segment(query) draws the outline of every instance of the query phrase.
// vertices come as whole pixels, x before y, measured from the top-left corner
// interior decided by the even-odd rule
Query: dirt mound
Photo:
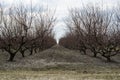
[[[19,58],[14,62],[1,61],[3,63],[0,63],[1,65],[0,64],[0,69],[28,69],[28,70],[31,69],[36,70],[51,69],[51,68],[58,69],[58,68],[67,69],[74,70],[72,69],[82,70],[80,69],[85,70],[93,69],[95,70],[99,68],[102,70],[104,68],[108,69],[108,68],[112,69],[110,68],[120,68],[120,58],[119,58],[120,56],[114,57],[114,59],[117,59],[117,63],[113,62],[114,63],[108,63],[104,60],[102,60],[99,58],[95,58],[89,55],[84,55],[82,54],[78,51],[70,50],[58,45],[57,45],[53,46],[53,47],[42,52],[37,53],[31,56],[28,56],[24,58]]]

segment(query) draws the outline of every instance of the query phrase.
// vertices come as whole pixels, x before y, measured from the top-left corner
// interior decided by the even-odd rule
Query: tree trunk
[[[30,51],[30,55],[34,54],[33,53],[33,48],[31,48]]]
[[[97,57],[97,52],[95,48],[94,47],[90,49],[93,53],[93,57]]]
[[[108,62],[111,62],[111,58],[110,57],[106,57]]]
[[[97,57],[97,53],[95,51],[94,53],[94,57]]]
[[[24,52],[26,51],[21,51],[22,57],[25,57]]]
[[[13,61],[16,54],[14,53],[10,53],[10,56],[8,61],[12,62]]]
[[[35,47],[34,52],[37,53],[37,48],[36,49]]]
[[[2,52],[4,52],[4,49],[2,49]]]
[[[86,50],[83,50],[84,55],[86,55]]]

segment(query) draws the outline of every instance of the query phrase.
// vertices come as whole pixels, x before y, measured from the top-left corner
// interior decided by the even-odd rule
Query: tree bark
[[[83,50],[84,55],[86,55],[86,50]]]
[[[97,53],[95,51],[94,53],[94,57],[97,57]]]
[[[30,55],[33,55],[33,48],[31,48],[30,51]]]
[[[111,58],[109,57],[107,57],[107,61],[110,62],[111,62]]]
[[[36,49],[35,47],[34,52],[37,53],[37,48]]]
[[[24,52],[26,51],[21,51],[22,57],[25,57]]]
[[[10,56],[8,61],[12,62],[13,61],[16,54],[14,53],[10,53]]]

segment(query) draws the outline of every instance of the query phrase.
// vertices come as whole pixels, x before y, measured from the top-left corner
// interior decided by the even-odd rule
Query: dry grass
[[[106,73],[97,74],[93,73],[95,74],[78,73],[74,71],[62,71],[58,70],[60,71],[37,71],[39,72],[31,71],[10,71],[2,72],[1,70],[0,76],[0,80],[120,80],[120,74],[114,73],[108,73],[110,74]]]

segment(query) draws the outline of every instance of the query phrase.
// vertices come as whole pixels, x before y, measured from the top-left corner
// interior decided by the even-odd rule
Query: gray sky
[[[84,4],[84,6],[88,4],[98,5],[102,5],[105,9],[107,7],[112,8],[112,7],[117,5],[119,1],[120,0],[0,0],[1,3],[5,4],[5,7],[8,7],[14,4],[19,3],[19,1],[23,1],[25,4],[29,6],[31,2],[29,1],[32,1],[32,3],[34,6],[38,5],[47,6],[51,9],[54,9],[52,10],[56,9],[56,13],[55,15],[57,18],[57,22],[58,22],[55,27],[54,30],[56,33],[56,39],[58,39],[64,35],[65,31],[65,25],[63,19],[64,21],[64,19],[68,14],[68,9],[77,7],[81,8]]]

